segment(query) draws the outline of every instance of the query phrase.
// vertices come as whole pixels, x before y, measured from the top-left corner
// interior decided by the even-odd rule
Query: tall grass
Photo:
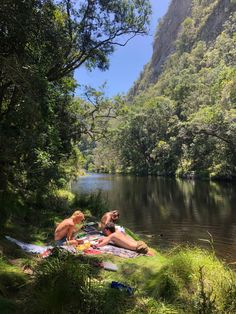
[[[156,307],[156,313],[169,313],[167,309],[170,308],[175,309],[173,313],[212,313],[236,313],[236,274],[223,263],[216,258],[215,254],[196,248],[179,248],[179,251],[175,251],[165,256],[159,254],[154,257],[143,257],[126,261],[121,266],[121,271],[117,276],[116,280],[122,281],[129,280],[129,284],[137,288],[136,291],[140,298],[144,298],[146,304],[152,308],[153,313],[155,313],[154,308]]]
[[[95,313],[112,313],[121,313],[121,308],[125,308],[125,299],[123,294],[118,291],[111,291],[108,285],[104,285],[101,280],[99,268],[95,266],[100,262],[97,258],[88,258],[81,256],[74,256],[56,251],[53,256],[43,261],[35,270],[35,277],[29,291],[29,295],[25,307],[25,313],[44,314],[76,313],[77,314],[81,313],[86,314]]]

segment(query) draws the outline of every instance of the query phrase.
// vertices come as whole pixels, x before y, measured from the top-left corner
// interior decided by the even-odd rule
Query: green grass
[[[36,268],[33,282],[29,287],[29,291],[27,300],[25,306],[27,313],[69,313],[96,313],[109,313],[112,308],[112,313],[122,313],[123,309],[130,307],[130,302],[127,302],[127,295],[110,289],[109,285],[104,282],[99,268],[95,266],[100,262],[100,258],[92,257],[74,256],[56,249],[53,255],[40,263]]]
[[[0,288],[0,295],[2,295],[1,306],[10,307],[14,305],[10,298],[8,303],[7,299],[10,295],[18,293],[22,286],[27,282],[27,289],[23,291],[27,297],[27,302],[23,307],[29,313],[65,313],[69,306],[71,313],[110,313],[111,308],[114,313],[236,313],[236,280],[235,273],[211,253],[197,248],[189,248],[185,247],[165,254],[158,253],[153,257],[144,256],[131,259],[126,259],[113,256],[104,255],[98,258],[94,257],[74,256],[55,252],[54,256],[39,262],[35,261],[30,264],[30,259],[20,258],[21,264],[27,264],[35,270],[34,277],[29,280],[19,267],[10,265],[5,259],[0,259],[0,282],[4,284]],[[119,281],[135,289],[134,296],[129,296],[126,292],[110,289],[111,281]],[[111,272],[100,269],[96,265],[101,259],[111,261],[118,265],[118,272]],[[77,302],[82,298],[83,302]]]
[[[215,257],[215,255],[203,250],[196,248],[182,248],[177,252],[167,255],[158,254],[153,257],[141,257],[126,260],[115,258],[111,259],[119,265],[119,272],[115,273],[104,273],[105,281],[116,280],[131,286],[135,288],[135,306],[132,313],[236,313],[236,280],[235,273]],[[147,306],[148,312],[142,309]]]
[[[236,313],[236,274],[223,263],[216,258],[215,254],[198,248],[184,247],[177,247],[173,250],[168,252],[156,252],[156,256],[150,257],[143,256],[131,259],[126,259],[108,255],[98,257],[72,256],[55,251],[53,256],[44,260],[38,260],[35,256],[27,254],[2,236],[7,234],[23,241],[38,244],[45,244],[52,240],[55,223],[61,220],[66,215],[44,211],[33,217],[36,221],[32,225],[20,222],[8,223],[1,232],[0,241],[0,313],[13,313],[17,310],[21,313],[55,313],[59,314],[70,313],[110,313],[114,314],[125,313],[135,314],[144,313],[188,313]],[[80,205],[84,210],[95,215],[97,207],[101,212],[105,209],[105,205],[101,200],[100,196],[92,196],[91,199],[82,199]],[[118,281],[134,288],[134,295],[130,296],[125,292],[110,288],[111,281]],[[117,272],[111,272],[100,269],[95,265],[102,260],[108,260],[114,262],[119,268]],[[34,270],[34,276],[24,274],[23,269],[24,265]],[[139,238],[128,229],[128,233],[139,241]]]

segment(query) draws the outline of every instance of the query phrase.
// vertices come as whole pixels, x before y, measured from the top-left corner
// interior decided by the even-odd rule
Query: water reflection
[[[99,174],[80,178],[73,184],[73,190],[82,193],[89,193],[98,190],[102,190],[103,195],[107,198],[110,208],[115,208],[121,210],[121,223],[122,223],[136,232],[145,235],[150,235],[151,244],[166,247],[172,246],[175,243],[196,243],[200,245],[204,245],[204,243],[199,241],[199,238],[209,238],[207,231],[211,233],[214,239],[216,251],[219,255],[228,259],[236,259],[236,209],[234,204],[236,203],[236,185],[229,183],[224,183],[178,180],[166,178],[122,176],[103,175]],[[163,233],[163,237],[159,236]]]

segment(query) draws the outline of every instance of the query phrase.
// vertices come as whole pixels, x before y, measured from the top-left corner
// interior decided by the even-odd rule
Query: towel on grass
[[[91,248],[84,251],[85,254],[100,254],[110,254],[126,258],[133,258],[142,255],[134,251],[133,251],[108,244],[106,246],[98,248],[95,250]],[[52,246],[42,246],[26,243],[15,239],[9,236],[5,236],[7,237],[5,238],[14,243],[23,249],[25,252],[37,254],[42,254],[48,250],[52,249],[54,247]],[[62,246],[60,247],[64,249],[67,251],[71,252],[72,254],[76,254],[77,252],[76,248],[73,246]],[[89,236],[82,238],[85,240],[90,240],[94,239],[94,235],[87,235]],[[98,237],[100,236],[102,235],[98,235]]]
[[[37,254],[42,254],[49,249],[51,249],[54,247],[52,246],[42,246],[26,243],[15,239],[9,236],[5,236],[6,239],[14,243],[20,247],[21,247],[21,249],[25,251],[25,252]],[[75,248],[72,246],[62,246],[62,248],[73,253],[75,253]]]
[[[142,255],[134,251],[129,250],[124,248],[116,247],[118,246],[108,244],[108,245],[99,248],[97,248],[101,250],[101,252],[115,255],[116,256],[127,258],[133,258]]]

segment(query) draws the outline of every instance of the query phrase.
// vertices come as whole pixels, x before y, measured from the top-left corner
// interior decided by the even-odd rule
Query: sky
[[[167,11],[170,1],[171,0],[150,0],[152,7],[152,12],[150,30],[149,34],[145,36],[137,36],[130,41],[125,47],[117,47],[114,53],[110,57],[110,68],[104,72],[98,69],[92,70],[92,72],[89,71],[83,66],[75,71],[75,78],[80,85],[89,85],[95,88],[102,86],[106,81],[105,95],[111,97],[120,94],[126,94],[133,84],[138,78],[145,64],[146,64],[150,61],[152,54],[152,46],[156,29],[157,27],[158,21]],[[76,95],[81,94],[81,90],[79,87],[76,91]]]

